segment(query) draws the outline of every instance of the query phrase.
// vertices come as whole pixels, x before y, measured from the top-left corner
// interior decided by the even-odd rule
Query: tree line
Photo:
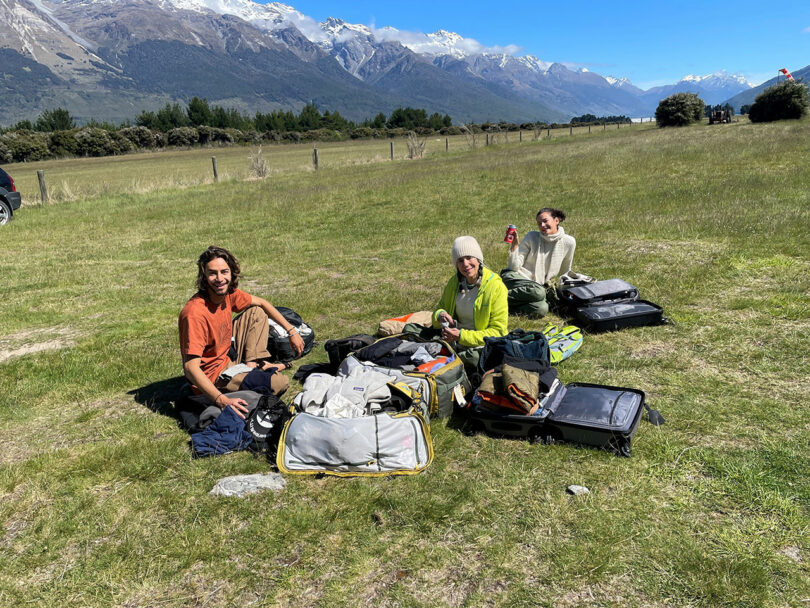
[[[413,133],[419,136],[482,133],[503,133],[511,131],[554,128],[576,124],[611,122],[631,122],[626,116],[599,117],[589,114],[575,118],[569,123],[522,123],[494,122],[454,125],[450,116],[409,107],[395,109],[388,117],[383,113],[358,123],[347,119],[338,112],[321,111],[312,103],[306,104],[298,114],[282,110],[265,113],[257,112],[252,116],[233,109],[210,104],[206,99],[195,97],[184,107],[177,103],[168,103],[157,111],[142,111],[132,122],[126,121],[118,125],[92,120],[86,125],[78,127],[68,111],[62,108],[44,111],[34,121],[23,120],[10,127],[0,128],[0,163],[32,161],[73,156],[107,156],[127,153],[141,149],[154,149],[170,146],[177,147],[275,143],[400,137]]]

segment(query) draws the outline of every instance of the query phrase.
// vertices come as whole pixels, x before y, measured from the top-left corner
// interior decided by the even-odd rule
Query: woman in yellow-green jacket
[[[507,289],[499,275],[484,267],[482,249],[472,236],[462,236],[455,239],[452,249],[452,258],[456,271],[445,287],[438,308],[433,315],[433,327],[441,330],[441,338],[453,344],[467,369],[475,369],[485,337],[501,337],[508,333],[508,314]]]

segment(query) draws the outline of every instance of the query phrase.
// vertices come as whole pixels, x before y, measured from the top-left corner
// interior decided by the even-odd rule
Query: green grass
[[[808,368],[810,271],[810,121],[659,130],[645,126],[550,139],[467,150],[461,141],[420,161],[387,162],[387,142],[342,143],[317,174],[309,168],[310,146],[264,148],[273,174],[265,181],[244,181],[250,149],[203,150],[10,166],[30,204],[38,167],[75,194],[56,205],[24,205],[15,220],[0,230],[4,269],[0,327],[0,605],[143,606],[806,606],[810,600]],[[641,423],[630,460],[586,448],[463,436],[443,419],[432,422],[436,459],[423,475],[385,480],[289,478],[286,491],[239,500],[207,495],[220,476],[267,471],[268,464],[245,453],[204,460],[191,460],[187,435],[176,426],[167,397],[180,370],[175,319],[193,289],[195,257],[210,243],[229,247],[242,261],[245,289],[296,309],[314,326],[319,340],[373,330],[382,318],[433,307],[449,274],[451,240],[462,233],[479,238],[489,266],[498,270],[505,262],[504,228],[514,222],[524,234],[542,205],[567,210],[566,230],[577,238],[576,269],[601,278],[623,277],[665,308],[675,325],[588,336],[581,351],[560,366],[561,379],[639,387],[668,420],[662,428]],[[210,184],[210,156],[216,154],[225,180]],[[592,489],[588,497],[568,497],[564,488],[574,482]],[[546,322],[512,317],[509,326],[539,329]],[[304,362],[326,359],[319,347]]]

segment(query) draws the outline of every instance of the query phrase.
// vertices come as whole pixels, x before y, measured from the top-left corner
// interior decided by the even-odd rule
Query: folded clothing
[[[239,416],[233,408],[227,407],[222,412],[205,430],[191,435],[192,448],[195,455],[199,457],[226,454],[230,452],[247,449],[252,441],[252,435],[245,429],[245,420]]]

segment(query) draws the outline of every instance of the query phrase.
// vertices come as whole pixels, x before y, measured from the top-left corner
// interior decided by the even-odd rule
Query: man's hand
[[[244,399],[238,398],[229,398],[227,395],[223,394],[216,400],[217,405],[223,410],[230,406],[243,420],[248,413],[247,407],[247,403]]]
[[[289,342],[297,358],[302,355],[305,346],[303,340],[297,332],[289,335]]]

